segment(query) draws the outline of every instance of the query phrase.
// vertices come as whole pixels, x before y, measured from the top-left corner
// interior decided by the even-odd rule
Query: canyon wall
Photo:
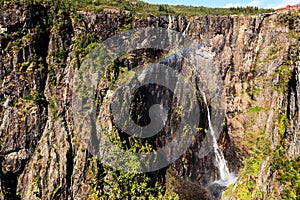
[[[110,199],[124,199],[125,191],[131,191],[132,182],[125,186],[118,185],[117,179],[137,181],[141,179],[148,184],[137,195],[152,195],[156,197],[174,193],[181,199],[208,199],[219,198],[223,189],[213,188],[212,183],[220,178],[220,172],[215,163],[215,155],[213,151],[201,159],[197,154],[201,148],[204,135],[209,128],[206,106],[201,95],[198,97],[202,119],[200,125],[201,129],[191,147],[176,162],[165,168],[154,172],[129,176],[104,166],[90,153],[78,134],[74,134],[74,114],[72,110],[72,87],[73,79],[85,57],[98,43],[114,35],[133,28],[160,27],[178,31],[193,39],[194,43],[201,43],[213,56],[209,64],[219,71],[224,86],[225,116],[218,144],[226,160],[230,172],[238,176],[236,183],[229,186],[222,196],[223,199],[279,199],[299,195],[299,106],[299,59],[300,17],[296,14],[287,14],[264,16],[205,16],[188,18],[180,16],[149,17],[144,19],[136,19],[128,14],[96,14],[83,12],[71,13],[58,11],[49,15],[49,9],[43,6],[37,6],[27,10],[2,10],[0,16],[1,33],[0,38],[0,166],[0,199],[96,199],[101,196]],[[157,61],[169,52],[152,49],[150,50],[137,50],[117,60],[112,67],[105,71],[106,76],[100,79],[97,95],[98,119],[106,126],[106,131],[126,140],[125,136],[114,128],[109,112],[109,101],[115,91],[114,86],[121,75],[122,69],[131,70],[137,66]],[[168,137],[167,133],[176,130],[176,121],[171,120],[160,137],[154,138],[150,143],[155,148],[165,143]],[[145,190],[154,186],[163,188],[158,193]],[[148,86],[157,93],[168,93],[162,89]],[[194,78],[200,74],[189,72]],[[159,97],[161,101],[169,101],[164,97]],[[142,109],[137,106],[137,112]],[[143,95],[136,97],[143,99]],[[132,116],[138,118],[137,113]],[[290,179],[284,175],[289,174]]]

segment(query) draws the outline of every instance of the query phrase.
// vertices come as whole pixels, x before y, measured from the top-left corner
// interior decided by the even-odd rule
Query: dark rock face
[[[45,127],[48,113],[47,104],[43,95],[46,83],[46,62],[45,58],[48,52],[47,47],[49,39],[47,33],[42,31],[39,34],[39,38],[35,38],[33,42],[19,40],[19,47],[13,45],[21,37],[29,33],[31,29],[39,24],[42,30],[45,26],[42,20],[45,16],[45,9],[41,7],[39,12],[34,15],[28,12],[12,11],[6,12],[0,17],[1,24],[7,28],[9,32],[19,32],[13,36],[3,37],[1,40],[0,66],[1,82],[1,122],[1,178],[4,197],[8,197],[15,198],[16,191],[17,177],[23,172],[27,162],[30,158],[35,149]],[[33,57],[43,58],[38,61],[44,67],[38,68],[29,62]],[[27,73],[28,69],[32,73]]]
[[[224,154],[230,171],[238,174],[243,165],[243,160],[251,155],[252,147],[260,132],[271,138],[273,148],[279,144],[280,131],[276,124],[280,112],[286,112],[287,118],[291,120],[285,134],[288,141],[286,149],[288,156],[292,158],[299,155],[299,63],[292,61],[291,54],[299,54],[298,44],[291,48],[289,36],[289,27],[277,23],[277,16],[271,16],[266,18],[250,17],[197,17],[189,19],[181,16],[173,17],[164,16],[133,20],[127,16],[100,15],[88,13],[61,13],[52,18],[48,16],[47,9],[42,6],[35,8],[38,12],[7,10],[0,13],[0,26],[7,28],[7,32],[0,34],[0,193],[1,199],[86,199],[94,192],[90,183],[93,178],[90,169],[93,164],[90,160],[91,156],[78,136],[74,135],[74,121],[71,109],[73,77],[89,50],[89,45],[107,39],[125,28],[160,27],[184,32],[196,42],[202,42],[214,56],[210,64],[217,66],[225,85],[225,120],[221,136],[218,141],[220,148]],[[195,141],[187,152],[166,169],[155,172],[151,175],[163,184],[174,179],[177,184],[173,189],[168,183],[165,187],[179,194],[180,199],[218,199],[223,189],[209,185],[220,177],[219,170],[215,167],[213,151],[202,159],[197,155],[202,145],[204,130],[208,128],[207,114],[201,96],[199,99],[202,119],[199,126],[203,128],[197,136]],[[118,60],[118,64],[131,69],[138,65],[156,61],[168,52],[160,50],[139,50],[131,53],[133,57]],[[107,80],[100,80],[98,93],[100,97],[98,108],[100,121],[105,121],[107,132],[112,128],[112,121],[109,117],[109,110],[104,102],[110,99],[113,92]],[[289,66],[293,74],[287,81],[282,79],[281,66],[285,65],[286,60],[290,61]],[[274,195],[271,191],[263,190],[273,184],[259,180],[262,184],[260,189],[266,197]],[[158,147],[166,142],[167,135],[161,133],[163,137],[153,138],[152,144]],[[176,121],[171,121],[165,129],[172,133],[176,128]],[[106,72],[117,80],[119,76],[118,69]],[[161,94],[167,92],[149,85],[151,90]],[[137,118],[144,105],[137,109],[133,118]],[[139,122],[147,124],[147,116]],[[147,95],[144,100],[152,101]],[[296,20],[294,27],[299,30]],[[160,96],[161,101],[169,100]],[[197,78],[196,72],[190,72]],[[287,90],[280,90],[282,85]]]

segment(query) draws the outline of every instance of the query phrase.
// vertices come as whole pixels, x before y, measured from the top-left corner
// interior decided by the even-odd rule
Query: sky
[[[284,7],[287,5],[292,5],[300,3],[300,0],[242,0],[191,0],[144,0],[142,1],[154,4],[159,4],[180,5],[187,5],[198,6],[213,7],[217,7],[221,8],[226,7],[237,7],[237,6],[241,7],[250,6],[254,6],[262,8],[272,8],[276,9],[277,8]]]

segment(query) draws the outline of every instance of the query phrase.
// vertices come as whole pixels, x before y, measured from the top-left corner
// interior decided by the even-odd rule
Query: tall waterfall
[[[225,158],[222,151],[219,149],[216,136],[212,125],[211,120],[210,112],[206,97],[206,94],[199,88],[201,92],[206,106],[208,118],[209,126],[209,130],[213,140],[213,148],[215,156],[215,160],[216,166],[219,170],[220,175],[220,179],[215,181],[213,184],[218,184],[218,185],[226,187],[235,182],[237,177],[234,174],[229,171]]]
[[[190,22],[188,22],[188,24],[186,28],[183,33],[183,35],[187,35],[186,34],[189,28],[190,24]]]

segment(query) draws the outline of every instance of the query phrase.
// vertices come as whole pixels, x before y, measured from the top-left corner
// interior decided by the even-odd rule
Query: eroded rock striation
[[[299,195],[299,132],[300,59],[299,54],[300,28],[300,16],[296,14],[286,14],[265,16],[205,16],[188,18],[181,16],[165,16],[136,19],[127,14],[96,14],[85,12],[59,12],[49,15],[49,9],[41,5],[28,10],[1,10],[0,25],[5,32],[0,32],[0,199],[92,199],[102,195],[114,199],[119,199],[118,194],[110,193],[117,184],[104,184],[122,174],[106,168],[96,160],[75,132],[72,108],[72,86],[74,75],[78,70],[85,57],[98,43],[120,32],[134,28],[151,27],[159,27],[178,31],[192,38],[195,43],[201,43],[214,55],[210,65],[217,67],[224,83],[225,118],[221,135],[218,140],[219,147],[225,157],[229,171],[239,176],[236,183],[230,186],[221,197],[225,199],[244,199],[248,197],[254,199],[283,199],[289,195]],[[202,118],[198,134],[190,149],[175,162],[166,168],[146,175],[150,182],[159,184],[164,191],[177,193],[180,199],[207,199],[220,198],[224,188],[216,192],[216,188],[211,189],[211,184],[220,178],[219,170],[215,164],[215,156],[213,152],[201,159],[198,155],[206,128],[209,130],[205,105],[199,96],[200,111]],[[108,102],[114,92],[114,85],[121,76],[120,71],[124,68],[130,70],[140,65],[157,61],[169,52],[159,50],[147,50],[143,49],[131,52],[126,56],[117,60],[112,68],[106,70],[106,77],[100,79],[97,104],[99,121],[103,122],[107,132],[113,132],[114,128],[109,112]],[[160,146],[166,142],[168,135],[151,140],[153,146]],[[176,130],[176,121],[172,121],[164,128],[171,132]],[[140,100],[151,101],[150,97],[141,91]],[[158,93],[169,93],[158,87],[148,86]],[[284,178],[284,173],[289,174],[293,179]],[[143,106],[136,104],[139,113]],[[160,97],[160,101],[169,101],[164,97]],[[147,191],[140,194],[147,197]],[[195,71],[191,76],[198,77]],[[139,114],[133,114],[137,120]],[[126,191],[129,187],[120,189]]]

